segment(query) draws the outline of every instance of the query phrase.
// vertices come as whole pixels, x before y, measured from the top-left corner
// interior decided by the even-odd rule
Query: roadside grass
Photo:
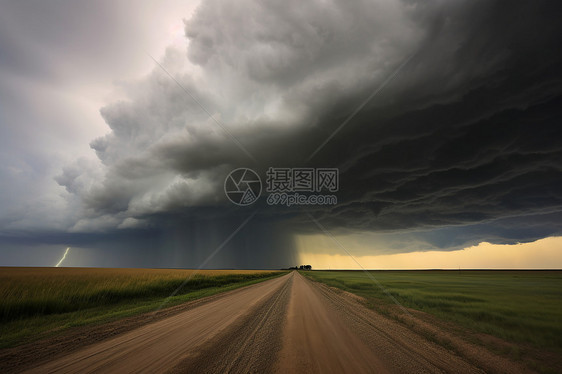
[[[514,343],[522,343],[543,349],[562,350],[562,271],[468,271],[372,271],[371,274],[404,306],[425,312],[472,330],[492,335]],[[361,271],[308,271],[302,273],[310,278],[364,297],[367,301],[369,306],[376,309],[382,305],[393,304],[388,296]]]
[[[185,302],[252,284],[281,275],[287,272],[263,271],[203,270],[193,275],[194,270],[167,269],[106,269],[84,268],[0,268],[0,348],[10,347],[61,332],[71,327],[103,323],[126,317],[153,311],[190,276],[192,277],[176,295],[167,300],[166,308]]]

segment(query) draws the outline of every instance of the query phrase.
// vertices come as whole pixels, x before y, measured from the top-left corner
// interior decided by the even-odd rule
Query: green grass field
[[[562,350],[562,271],[371,271],[372,275],[404,306],[426,312],[444,320],[456,323],[467,328],[499,337],[512,342],[529,344],[536,347]],[[393,303],[363,271],[310,271],[302,273],[314,280],[366,297],[369,306],[375,308]]]
[[[106,269],[84,268],[0,268],[0,348],[12,346],[51,334],[61,332],[70,327],[107,322],[121,318],[152,311],[159,307],[163,301],[167,300],[166,306],[172,306],[184,302],[251,284],[283,274],[285,272],[259,271],[209,270],[198,271],[195,275],[193,270],[159,269]],[[191,275],[192,277],[173,298],[166,298]]]

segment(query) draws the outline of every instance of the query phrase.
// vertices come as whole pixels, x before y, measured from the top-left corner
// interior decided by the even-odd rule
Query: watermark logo
[[[333,205],[337,204],[337,197],[333,194],[321,194],[321,192],[337,192],[339,189],[339,170],[335,168],[278,168],[270,167],[267,171],[266,190],[268,194],[267,201],[267,205],[284,205],[289,207],[296,205]]]
[[[267,172],[267,186],[266,191],[270,193],[279,192],[303,192],[318,193],[323,191],[336,192],[339,190],[339,169],[333,168],[276,168],[270,167]]]
[[[253,204],[260,196],[262,188],[261,180],[256,172],[251,169],[245,168],[239,168],[232,171],[225,180],[224,187],[225,194],[232,203],[241,206],[245,206]]]
[[[270,167],[266,173],[266,187],[267,197],[266,201],[268,205],[283,205],[287,206],[302,205],[337,205],[337,196],[332,193],[339,191],[339,170],[335,168],[290,168]],[[237,205],[244,206],[254,203],[260,196],[262,187],[261,180],[256,172],[247,168],[240,168],[231,172],[227,177],[224,184],[225,192],[230,201]],[[333,194],[322,194],[328,192]]]

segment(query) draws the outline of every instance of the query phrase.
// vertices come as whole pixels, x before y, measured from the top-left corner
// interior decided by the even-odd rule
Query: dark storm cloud
[[[540,214],[560,210],[562,199],[561,147],[562,131],[559,125],[562,118],[558,113],[561,102],[557,99],[550,102],[530,107],[525,110],[516,109],[496,114],[484,120],[461,124],[457,127],[456,121],[449,123],[447,128],[414,138],[409,137],[400,139],[399,132],[406,133],[409,126],[393,125],[397,138],[392,144],[387,144],[362,155],[341,176],[342,191],[345,201],[329,213],[332,220],[351,221],[363,228],[387,229],[412,228],[423,226],[430,227],[477,222],[514,215]],[[419,112],[414,122],[423,122],[423,113]],[[375,132],[369,135],[376,139],[380,136]],[[408,122],[401,118],[402,125]]]
[[[396,86],[411,85],[424,70],[433,81],[411,86],[411,90],[390,92],[381,101],[388,105],[375,104],[355,117],[353,123],[329,144],[315,164],[339,165],[341,172],[341,203],[333,209],[316,214],[331,228],[385,231],[435,229],[424,234],[415,233],[418,240],[439,248],[453,248],[482,241],[497,243],[511,243],[560,234],[560,214],[548,214],[562,210],[562,172],[561,55],[558,48],[561,32],[552,5],[534,3],[506,8],[493,4],[480,5],[456,14],[459,18],[444,16],[437,23],[441,27],[398,80]],[[443,45],[443,38],[450,39],[452,30],[458,42],[453,45]],[[447,93],[448,85],[455,85],[453,92]],[[528,225],[539,218],[540,225]],[[521,217],[509,221],[504,217]],[[469,20],[477,20],[470,28]],[[444,95],[433,95],[441,90]]]
[[[222,189],[224,178],[234,167],[249,166],[262,172],[269,166],[305,166],[310,155],[337,128],[358,105],[384,82],[407,58],[412,58],[391,83],[368,103],[307,165],[340,168],[339,204],[332,208],[313,207],[313,214],[335,232],[383,232],[420,245],[416,248],[456,248],[486,240],[496,243],[527,241],[558,234],[562,204],[561,56],[559,46],[562,33],[557,4],[550,2],[306,2],[286,3],[245,1],[241,2],[205,1],[185,27],[190,43],[187,53],[169,50],[161,63],[189,92],[189,96],[158,67],[144,80],[129,85],[129,100],[108,105],[100,111],[113,132],[91,143],[102,163],[98,171],[76,174],[77,167],[66,168],[56,180],[81,199],[84,214],[73,230],[111,229],[139,225],[161,228],[171,214],[196,218],[208,213],[236,221],[241,211],[229,209]],[[264,210],[259,217],[283,226],[282,234],[313,230],[297,210]],[[221,122],[258,161],[256,166],[216,122]],[[254,248],[267,245],[255,237]],[[530,220],[542,224],[525,226]]]

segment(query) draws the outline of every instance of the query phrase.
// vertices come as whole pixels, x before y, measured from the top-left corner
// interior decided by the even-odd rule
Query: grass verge
[[[562,352],[562,271],[372,271],[371,273],[403,306],[425,312],[468,329],[498,337],[507,341],[520,344],[527,344],[534,347]],[[311,271],[302,273],[310,278],[364,297],[372,309],[393,303],[388,296],[361,271]]]

